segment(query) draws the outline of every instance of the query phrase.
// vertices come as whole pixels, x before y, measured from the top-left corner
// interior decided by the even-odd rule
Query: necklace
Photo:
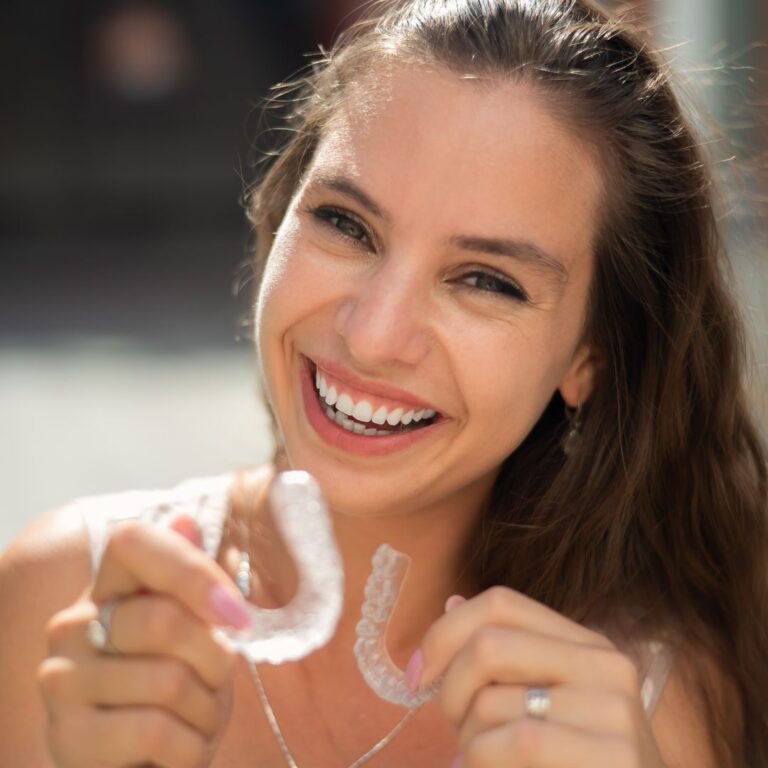
[[[299,768],[288,747],[268,698],[256,664],[246,659],[257,689],[262,706],[273,734],[289,768]],[[243,546],[240,550],[240,554],[236,577],[236,584],[243,597],[247,599],[250,593],[251,581],[251,565],[248,552],[250,536],[250,528],[247,524],[243,526],[237,521],[241,540],[245,540]],[[391,730],[362,755],[352,762],[347,768],[358,768],[373,757],[391,742],[417,712],[418,707],[411,707]],[[233,521],[234,515],[230,514],[227,521],[229,527]]]
[[[287,745],[267,696],[264,686],[255,664],[249,661],[248,664],[255,682],[267,720],[289,768],[299,768]],[[368,750],[346,768],[357,768],[370,759],[390,743],[416,713],[417,708],[411,708],[390,731]]]

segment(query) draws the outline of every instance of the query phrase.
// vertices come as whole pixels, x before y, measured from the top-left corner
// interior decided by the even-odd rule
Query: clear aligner
[[[283,608],[269,609],[247,604],[253,627],[243,631],[217,628],[217,633],[224,636],[233,647],[253,663],[266,662],[277,664],[302,658],[328,642],[334,633],[341,613],[343,598],[343,571],[326,504],[318,485],[312,476],[302,470],[280,473],[273,482],[270,492],[270,500],[275,520],[297,566],[299,585],[293,600]]]
[[[386,646],[386,633],[394,607],[401,590],[411,558],[386,544],[381,544],[372,558],[372,570],[367,580],[364,590],[365,599],[362,606],[362,617],[356,627],[357,639],[354,646],[354,652],[360,672],[372,690],[381,698],[392,703],[411,708],[418,706],[435,697],[439,689],[439,680],[412,693],[408,689],[404,673],[393,663]]]

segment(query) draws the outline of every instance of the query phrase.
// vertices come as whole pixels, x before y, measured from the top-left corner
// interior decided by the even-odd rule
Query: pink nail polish
[[[446,613],[465,602],[467,601],[463,596],[456,594],[450,596],[446,601],[444,609]]]
[[[452,762],[450,768],[460,768],[463,764],[463,756],[461,755],[457,755]]]
[[[251,625],[251,619],[246,607],[241,600],[234,596],[224,587],[220,584],[216,584],[211,590],[209,598],[210,604],[218,616],[228,624],[238,629],[245,629]]]
[[[408,662],[405,672],[406,682],[408,689],[412,693],[417,690],[424,664],[423,654],[419,648],[412,656]]]

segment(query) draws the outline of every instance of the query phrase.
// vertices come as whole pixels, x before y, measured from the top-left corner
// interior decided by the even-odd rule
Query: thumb
[[[173,518],[168,524],[168,528],[179,534],[185,538],[198,548],[202,548],[202,535],[199,527],[196,521],[188,515],[180,514]]]

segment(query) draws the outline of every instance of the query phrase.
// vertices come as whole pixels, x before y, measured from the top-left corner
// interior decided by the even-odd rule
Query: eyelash
[[[316,219],[334,235],[347,241],[351,240],[361,245],[372,247],[373,239],[366,226],[354,216],[330,206],[307,207],[305,211]],[[529,303],[529,298],[523,289],[514,282],[503,276],[492,271],[476,269],[462,275],[462,280],[473,278],[488,281],[494,288],[481,288],[476,285],[463,284],[468,290],[488,296],[496,295],[514,300],[521,303]],[[360,229],[367,242],[343,231],[338,224],[343,221],[351,223]]]
[[[498,294],[512,299],[521,303],[529,303],[529,298],[524,290],[512,281],[493,272],[482,270],[473,270],[463,275],[463,279],[472,278],[476,278],[485,279],[497,287],[493,289],[487,288],[481,288],[476,285],[465,285],[472,291],[476,291],[488,295]]]
[[[328,206],[320,206],[315,208],[307,208],[306,212],[312,215],[323,225],[329,228],[331,233],[346,240],[352,240],[361,244],[366,244],[363,240],[355,237],[343,231],[337,224],[341,221],[350,222],[359,228],[364,236],[369,239],[367,245],[372,246],[373,239],[364,224],[355,217],[338,209]],[[335,224],[333,219],[337,219]]]

